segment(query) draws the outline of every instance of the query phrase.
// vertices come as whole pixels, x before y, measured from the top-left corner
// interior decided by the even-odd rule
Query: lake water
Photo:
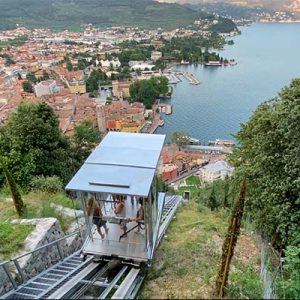
[[[275,97],[282,88],[290,83],[291,79],[300,76],[300,23],[258,23],[248,27],[241,27],[242,35],[233,38],[235,45],[225,47],[219,54],[228,59],[234,58],[238,62],[237,66],[220,67],[206,67],[199,65],[178,66],[177,70],[192,72],[202,83],[197,86],[189,84],[185,79],[174,87],[172,99],[165,101],[173,105],[173,114],[169,116],[164,116],[165,124],[155,132],[167,134],[168,141],[171,133],[177,130],[185,131],[191,136],[199,139],[203,144],[214,138],[230,138],[239,130],[240,124],[246,122],[259,103]]]

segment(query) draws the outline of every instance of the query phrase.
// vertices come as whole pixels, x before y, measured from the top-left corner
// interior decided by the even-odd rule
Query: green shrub
[[[278,290],[279,294],[278,296],[283,298],[292,299],[300,299],[300,247],[292,246],[288,246],[285,252],[285,259],[283,269],[284,270],[282,279],[279,282]]]
[[[229,275],[229,283],[226,288],[226,293],[229,298],[238,299],[242,298],[251,299],[261,299],[263,294],[263,285],[256,271],[251,268],[244,270],[240,270],[232,271]]]
[[[63,189],[63,184],[60,178],[57,176],[46,177],[42,176],[37,176],[33,178],[30,183],[30,188],[33,190],[42,191],[50,193],[54,193],[61,192]]]
[[[6,197],[4,198],[8,197],[11,197],[11,194],[9,189],[7,185],[3,185],[0,190],[0,197]]]

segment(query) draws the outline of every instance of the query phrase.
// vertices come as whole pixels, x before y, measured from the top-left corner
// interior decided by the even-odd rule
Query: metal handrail
[[[15,260],[17,260],[23,257],[33,253],[47,247],[57,243],[61,241],[79,233],[83,231],[84,230],[79,230],[77,231],[72,233],[56,240],[49,243],[45,245],[39,247],[31,251],[25,253],[21,255],[10,259],[0,263],[0,267],[4,264],[6,264]],[[81,239],[81,234],[80,237]]]
[[[18,260],[21,258],[34,253],[50,246],[55,245],[56,245],[58,250],[59,256],[59,260],[63,260],[64,259],[60,249],[59,242],[75,235],[79,235],[80,238],[83,243],[83,240],[81,234],[83,230],[79,230],[70,234],[51,242],[45,245],[39,247],[31,251],[25,253],[16,257],[10,259],[0,263],[0,266],[6,274],[14,289],[17,289],[18,285],[12,275],[7,265],[10,263],[14,263],[15,266],[18,272],[21,277],[23,284],[26,280],[25,275],[19,264]]]

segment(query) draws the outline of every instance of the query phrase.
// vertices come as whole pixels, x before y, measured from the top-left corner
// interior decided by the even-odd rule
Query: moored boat
[[[181,60],[180,64],[183,65],[188,65],[189,63],[189,61]]]
[[[203,65],[208,66],[219,66],[217,67],[222,66],[222,63],[220,61],[210,61],[206,63]]]

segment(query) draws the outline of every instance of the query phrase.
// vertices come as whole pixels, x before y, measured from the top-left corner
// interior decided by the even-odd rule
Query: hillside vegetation
[[[0,259],[7,259],[16,254],[17,251],[23,248],[26,237],[31,233],[35,226],[31,225],[15,225],[10,222],[13,220],[19,218],[15,210],[14,203],[10,200],[10,196],[7,189],[0,190]],[[66,231],[75,219],[75,213],[73,218],[56,211],[51,204],[55,204],[61,206],[69,208],[74,208],[71,199],[66,196],[63,192],[51,193],[36,190],[26,194],[21,194],[27,208],[25,213],[22,217],[22,219],[45,218],[53,217],[58,219],[63,230]]]
[[[186,6],[192,9],[197,10],[203,10],[210,13],[216,13],[222,16],[229,16],[235,19],[239,19],[243,18],[248,19],[254,19],[256,18],[258,13],[271,13],[272,11],[271,9],[267,9],[262,7],[252,7],[236,5],[228,3],[203,3],[196,4],[198,3],[193,3],[191,4],[190,3],[186,4]]]
[[[24,25],[30,27],[46,27],[54,29],[80,29],[81,25],[90,23],[100,26],[110,26],[123,25],[136,26],[150,28],[177,28],[181,26],[186,26],[193,23],[194,20],[198,18],[199,13],[178,4],[170,4],[160,3],[150,0],[72,0],[45,0],[41,1],[37,0],[0,0],[0,29],[11,28],[18,24]]]
[[[168,2],[184,4],[185,3],[198,3],[202,4],[205,3],[218,3],[218,2],[234,4],[235,5],[253,7],[261,7],[272,10],[272,11],[281,10],[289,11],[299,13],[300,11],[300,0],[204,0],[158,0],[161,2]]]
[[[141,295],[142,298],[158,299],[209,298],[215,298],[214,293],[215,283],[220,257],[222,245],[228,223],[228,218],[229,212],[226,210],[212,211],[201,204],[203,198],[197,199],[195,198],[179,209],[176,215],[176,219],[170,224],[165,238],[159,247],[155,255],[154,266],[149,270]],[[262,284],[259,278],[259,247],[254,237],[243,228],[238,244],[235,257],[232,263],[228,286],[227,287],[227,298],[235,298],[258,299],[262,297]]]

